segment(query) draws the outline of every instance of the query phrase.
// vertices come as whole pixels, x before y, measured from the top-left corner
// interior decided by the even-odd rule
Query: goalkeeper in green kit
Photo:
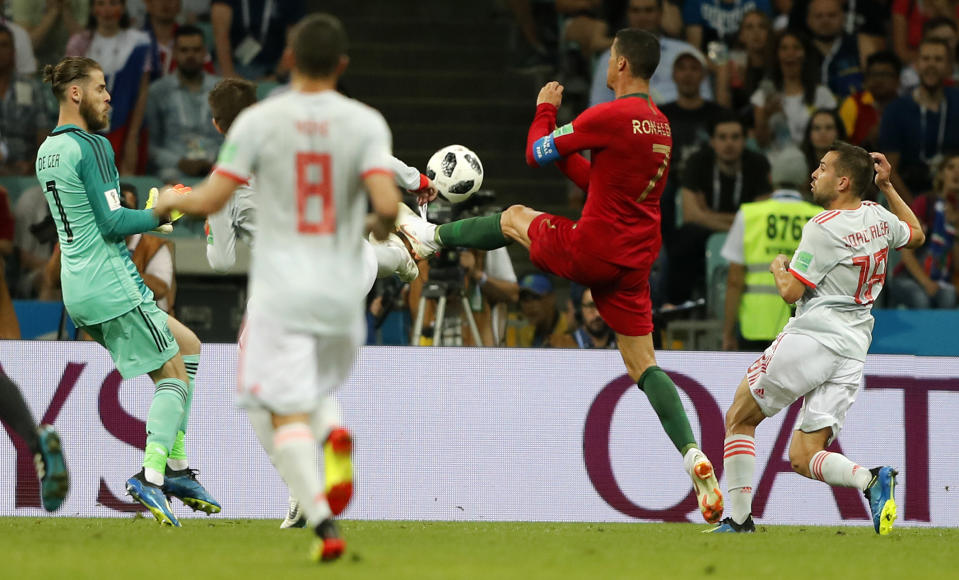
[[[131,259],[125,243],[125,236],[154,230],[162,225],[151,210],[131,210],[121,207],[118,174],[109,140],[93,132],[106,128],[111,108],[101,65],[89,58],[69,57],[44,69],[44,81],[51,84],[59,103],[59,124],[39,148],[35,170],[57,227],[62,256],[61,277],[64,304],[75,324],[108,349],[119,372],[126,379],[147,373],[156,385],[146,424],[147,438],[142,470],[125,482],[127,493],[146,507],[161,524],[180,526],[166,497],[177,497],[187,506],[210,514],[220,512],[220,506],[195,478],[196,472],[189,468],[184,445],[200,351],[200,340],[181,323],[158,308]]]

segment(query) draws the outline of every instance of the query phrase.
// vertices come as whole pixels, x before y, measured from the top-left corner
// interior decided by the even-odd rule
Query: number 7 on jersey
[[[667,169],[671,153],[671,146],[662,144],[652,144],[652,154],[662,154],[664,157],[659,167],[657,172],[650,180],[647,186],[641,195],[636,199],[637,203],[642,202],[655,187],[658,182],[662,177]]]

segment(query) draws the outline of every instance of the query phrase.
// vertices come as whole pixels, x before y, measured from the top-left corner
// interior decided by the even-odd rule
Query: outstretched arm
[[[173,209],[188,214],[205,216],[220,210],[232,196],[238,186],[246,181],[223,172],[214,171],[207,180],[187,194],[180,193],[174,188],[167,188],[161,193],[153,210],[156,216],[168,216]]]
[[[88,200],[93,211],[95,220],[102,235],[110,239],[120,239],[129,235],[150,231],[159,225],[159,221],[151,212],[144,210],[133,210],[122,207],[116,183],[111,175],[104,173],[96,162],[96,156],[91,154],[81,159],[77,170],[84,185]],[[55,187],[52,181],[46,184],[48,191],[51,186]]]

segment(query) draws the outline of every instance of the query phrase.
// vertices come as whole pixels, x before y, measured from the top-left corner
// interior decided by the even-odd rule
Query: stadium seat
[[[724,315],[726,284],[729,267],[727,260],[721,256],[721,250],[727,237],[727,233],[717,231],[708,238],[706,249],[706,284],[707,318],[722,320]]]

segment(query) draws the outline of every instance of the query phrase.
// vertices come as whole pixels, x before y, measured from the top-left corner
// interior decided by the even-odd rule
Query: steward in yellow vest
[[[778,334],[792,315],[792,306],[783,301],[777,290],[773,276],[768,269],[771,262],[778,254],[792,255],[798,247],[803,227],[807,221],[822,211],[821,207],[803,200],[799,193],[790,189],[778,189],[766,200],[742,204],[736,216],[722,253],[730,263],[727,285],[723,345],[725,349],[763,350]],[[736,335],[737,322],[739,341]]]

